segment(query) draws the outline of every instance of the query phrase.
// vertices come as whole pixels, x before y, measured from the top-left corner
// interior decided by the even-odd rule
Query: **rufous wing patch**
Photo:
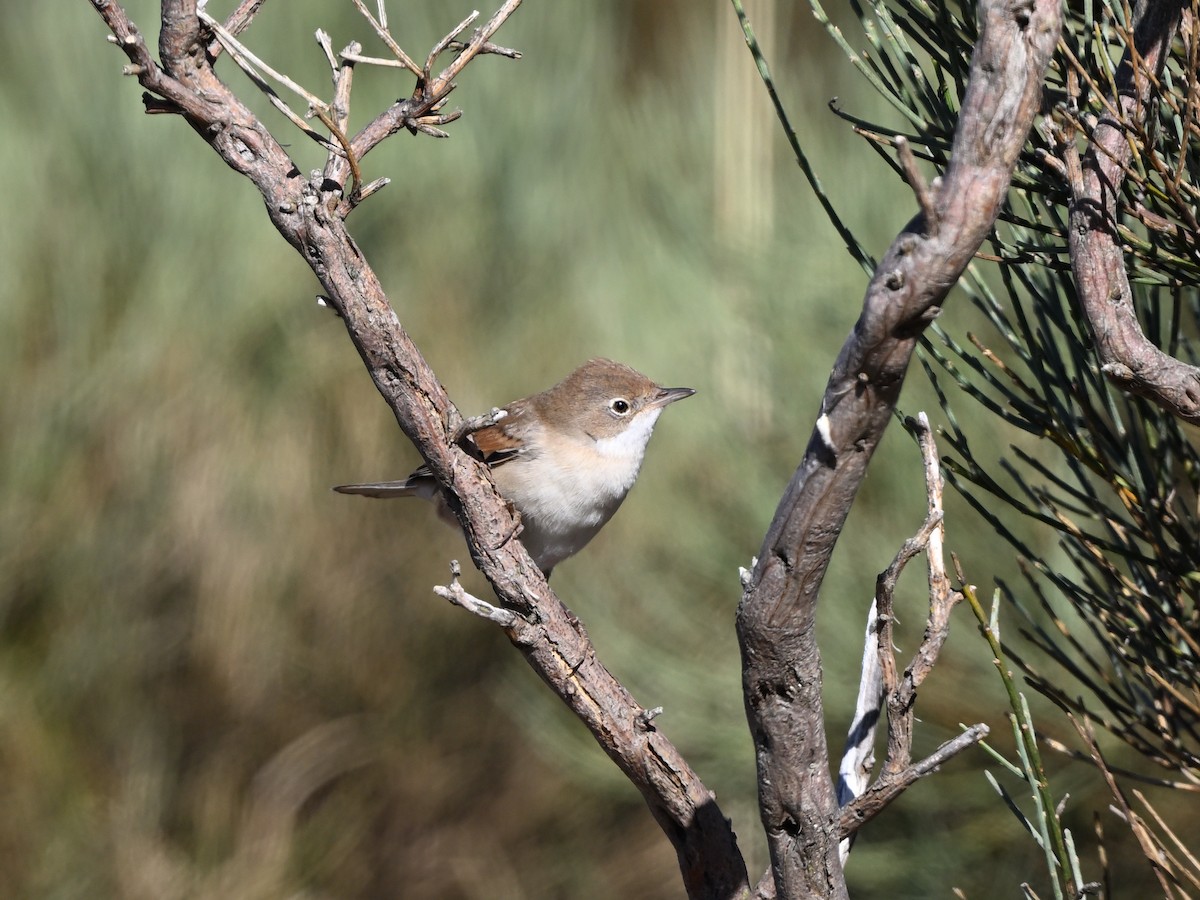
[[[506,406],[509,415],[499,422],[473,433],[471,437],[487,464],[494,466],[511,458],[525,449],[525,441],[517,435],[518,430],[517,426],[526,410],[523,401]]]
[[[472,435],[474,442],[482,454],[485,462],[493,466],[513,457],[524,448],[524,442],[520,439],[513,436],[506,431],[503,423],[480,430]]]

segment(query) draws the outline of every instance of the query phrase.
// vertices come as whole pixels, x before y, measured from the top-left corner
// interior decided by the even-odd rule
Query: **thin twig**
[[[367,124],[354,138],[353,145],[357,157],[361,159],[382,141],[402,128],[438,137],[448,136],[438,126],[454,121],[460,115],[459,111],[438,115],[454,85],[453,80],[471,60],[481,53],[497,30],[520,5],[521,0],[507,0],[484,25],[476,29],[471,39],[458,54],[454,61],[435,78],[426,79],[424,72],[416,68],[414,63],[409,67],[419,78],[412,97],[399,102]],[[361,0],[355,0],[356,5],[367,14]],[[399,51],[398,45],[393,51]]]
[[[270,66],[251,51],[203,9],[197,9],[197,17],[213,30],[214,34],[231,53],[236,52],[239,63],[247,73],[261,81],[254,67],[261,69],[281,84],[302,98],[315,109],[319,108],[328,109],[327,104],[321,98]]]
[[[990,733],[987,724],[979,723],[964,730],[961,734],[939,746],[932,754],[896,773],[881,776],[861,795],[841,810],[839,821],[839,833],[842,839],[852,836],[865,824],[881,812],[905,790],[919,779],[932,773],[954,756],[984,739]]]
[[[333,52],[331,39],[329,34],[322,29],[315,30],[315,39],[325,55],[328,64],[333,74],[335,82],[337,78],[338,66],[337,60]]]
[[[391,183],[391,179],[386,177],[381,177],[361,187],[358,195],[358,199],[360,203]]]
[[[479,17],[479,11],[475,10],[459,23],[452,31],[448,33],[435,44],[427,56],[423,70],[424,80],[428,82],[432,80],[431,69],[440,55],[456,37]]]
[[[908,677],[914,692],[922,683],[932,669],[949,630],[949,619],[953,610],[962,599],[961,593],[952,589],[944,561],[944,544],[945,536],[943,502],[943,482],[936,443],[928,418],[924,412],[920,412],[915,422],[908,421],[909,428],[916,434],[923,458],[929,512],[927,521],[937,520],[929,535],[927,551],[930,610],[922,642],[910,664]]]
[[[1144,856],[1150,865],[1166,897],[1172,896],[1169,881],[1174,880],[1172,874],[1164,868],[1160,860],[1154,837],[1138,816],[1133,812],[1107,764],[1097,743],[1090,723],[1086,719],[1081,723],[1072,713],[1066,712],[1068,719],[1074,727],[1087,748],[1092,760],[1103,776],[1118,811],[1136,838]]]
[[[895,135],[892,141],[896,147],[900,164],[909,185],[913,191],[921,210],[926,233],[932,236],[937,234],[939,227],[939,215],[932,191],[920,171],[908,139],[901,135]]]
[[[511,14],[519,7],[521,0],[506,0],[502,5],[484,25],[476,30],[471,40],[464,45],[452,63],[433,80],[429,89],[431,95],[443,94],[457,76],[474,57],[483,51],[483,47],[488,44],[488,40]],[[455,32],[451,38],[459,32]]]
[[[479,46],[478,55],[497,55],[515,60],[519,60],[523,58],[522,53],[514,49],[498,45],[489,41],[485,41]],[[467,44],[456,40],[448,43],[447,48],[452,51],[461,51],[466,49]]]
[[[356,7],[372,26],[378,35],[388,47],[402,66],[410,71],[419,78],[422,76],[422,71],[411,58],[400,47],[390,33],[386,23],[386,17],[381,3],[379,7],[380,16],[378,20],[372,15],[361,0],[353,0]]]
[[[458,580],[461,574],[461,569],[457,560],[452,560],[451,565],[452,580],[449,586],[437,585],[432,589],[435,594],[462,608],[503,628],[511,628],[516,622],[518,617],[516,613],[490,604],[465,591]]]
[[[403,62],[393,59],[366,56],[360,53],[349,53],[343,50],[339,55],[344,59],[352,62],[392,68],[408,68]]]
[[[917,438],[923,461],[927,501],[927,517],[920,531],[906,543],[891,565],[878,579],[877,597],[881,619],[879,651],[887,694],[888,748],[883,770],[884,774],[897,772],[909,766],[913,736],[913,712],[917,689],[932,670],[948,635],[951,612],[961,599],[961,594],[951,589],[943,557],[944,534],[943,485],[937,449],[927,416],[922,411],[917,418],[906,420],[906,426]],[[928,561],[929,612],[922,641],[905,671],[903,679],[898,677],[892,644],[892,600],[896,582],[906,563],[921,551],[926,553]]]
[[[893,602],[896,583],[908,563],[926,549],[930,536],[942,523],[941,513],[931,510],[918,532],[904,543],[889,566],[877,577],[876,598],[879,619],[877,652],[884,691],[887,697],[888,719],[888,749],[884,772],[895,772],[904,768],[910,763],[912,742],[911,715],[912,691],[906,689],[899,677],[894,648],[894,621]]]
[[[329,131],[341,148],[340,154],[331,150],[324,170],[324,177],[340,182],[345,170],[340,168],[343,161],[351,173],[351,188],[348,195],[351,209],[361,201],[362,172],[350,141],[346,134],[349,120],[351,91],[353,83],[354,63],[345,59],[339,64],[333,51],[329,35],[319,28],[314,34],[326,57],[334,84],[334,100],[328,108],[313,107],[313,112]],[[345,50],[353,51],[362,48],[353,41]]]
[[[1134,789],[1132,792],[1149,813],[1160,830],[1173,844],[1178,854],[1172,853],[1160,836],[1155,834],[1156,841],[1162,853],[1168,857],[1183,876],[1196,888],[1200,888],[1200,862],[1188,847],[1149,802],[1141,791]]]
[[[235,36],[240,34],[249,27],[265,0],[241,0],[238,6],[227,18],[224,24],[226,31]],[[210,59],[215,61],[223,49],[221,43],[215,39],[207,46],[207,52]]]
[[[1110,765],[1109,768],[1112,773],[1126,779],[1134,780],[1146,784],[1191,793],[1200,793],[1200,785],[1192,782],[1158,778],[1119,767]],[[1093,763],[1093,758],[1089,755],[1074,749],[1053,738],[1042,735],[1041,740],[1048,747],[1058,753],[1078,761]]]
[[[274,107],[284,115],[305,134],[325,148],[339,152],[345,152],[341,147],[315,130],[287,105],[258,72],[255,67],[260,67],[272,77],[305,99],[315,114],[328,126],[328,106],[321,99],[264,63],[203,10],[198,10],[197,15],[212,31],[232,58],[251,80],[267,97]]]

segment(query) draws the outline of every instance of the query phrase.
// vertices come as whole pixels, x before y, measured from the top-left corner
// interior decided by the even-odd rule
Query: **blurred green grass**
[[[14,5],[0,34],[0,180],[10,213],[0,219],[0,679],[0,895],[39,897],[680,897],[675,859],[634,792],[494,630],[435,599],[431,591],[462,542],[420,506],[368,503],[328,492],[339,481],[402,475],[416,462],[335,319],[313,303],[317,282],[268,224],[257,197],[177,119],[146,117],[98,18],[83,3]],[[407,326],[465,413],[479,411],[548,385],[590,355],[608,355],[700,393],[662,420],[638,488],[589,551],[556,572],[555,587],[587,624],[603,658],[647,706],[664,705],[661,727],[685,750],[733,818],[754,873],[766,864],[754,806],[753,757],[742,714],[734,618],[738,566],[748,564],[803,447],[831,361],[857,315],[864,279],[839,246],[787,155],[759,85],[731,98],[722,52],[751,68],[725,3],[526,4],[499,35],[526,58],[473,62],[451,100],[465,111],[448,142],[400,135],[366,158],[367,177],[392,176],[393,184],[354,214],[353,229]],[[978,753],[917,788],[861,836],[849,872],[856,890],[892,896],[1012,894],[1038,858],[984,783]],[[777,5],[774,72],[830,191],[875,253],[910,216],[914,203],[824,104],[873,103],[801,6]],[[856,686],[863,614],[877,573],[924,516],[919,460],[910,440],[894,428],[880,450],[826,580],[821,625],[831,743],[840,747]],[[1000,696],[971,623],[959,617],[945,661],[921,695],[919,738],[931,747],[965,721],[988,720],[1006,744]],[[317,25],[381,52],[350,4],[269,3],[245,39],[263,56],[314,89],[328,77],[310,34]],[[466,12],[427,0],[391,6],[393,30],[418,55]],[[951,543],[980,582],[1011,565],[960,504],[950,506]],[[758,183],[720,157],[722,136],[763,133],[776,152]],[[356,123],[407,90],[385,72],[362,69],[355,82]],[[747,233],[720,219],[722,190],[773,213]],[[257,97],[253,101],[310,169],[321,157]],[[910,576],[904,647],[914,647],[923,619],[920,578]],[[905,410],[936,407],[916,376],[906,389]],[[156,3],[137,0],[129,12],[153,39]],[[944,321],[966,330],[972,314],[952,304]],[[297,758],[290,795],[271,780]]]

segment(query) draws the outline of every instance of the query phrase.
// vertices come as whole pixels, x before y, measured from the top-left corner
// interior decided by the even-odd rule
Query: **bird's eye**
[[[609,407],[616,415],[621,416],[627,415],[631,407],[629,402],[622,398],[615,398],[609,401]]]

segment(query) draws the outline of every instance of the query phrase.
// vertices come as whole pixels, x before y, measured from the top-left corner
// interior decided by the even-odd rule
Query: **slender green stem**
[[[844,36],[840,28],[833,24],[818,0],[808,0],[816,18],[844,52],[849,60],[885,100],[886,100],[916,127],[921,128],[927,124],[919,114],[903,102],[898,93],[893,87],[883,82],[879,75],[865,62],[860,54],[854,50]]]
[[[873,274],[876,265],[874,261],[839,217],[801,146],[799,140],[779,97],[765,57],[758,42],[741,0],[731,0],[744,34],[746,42],[770,97],[778,118],[800,167],[829,220],[845,244],[852,256],[868,274]]]
[[[1067,896],[1075,896],[1070,859],[1037,744],[1037,739],[1027,705],[1005,663],[1003,650],[994,616],[988,617],[972,585],[964,585],[962,591],[979,623],[981,631],[993,654],[993,660],[1007,693],[1014,723],[1014,733],[1018,740],[1018,750],[1026,769],[1026,777],[1035,794],[1035,801],[1039,807],[1040,819],[1053,851],[1053,856],[1050,860],[1050,874],[1055,883],[1056,895],[1061,887],[1066,889]]]

